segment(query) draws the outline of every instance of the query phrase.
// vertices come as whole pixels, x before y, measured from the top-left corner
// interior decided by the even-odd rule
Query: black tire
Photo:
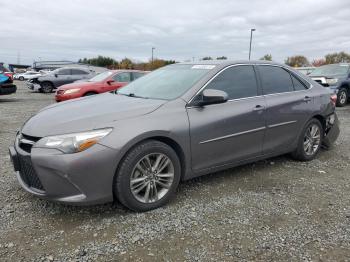
[[[115,198],[128,208],[138,212],[144,212],[163,206],[172,198],[175,193],[179,183],[181,175],[181,167],[179,159],[175,151],[171,147],[166,144],[156,140],[147,140],[137,145],[128,152],[122,160],[115,176],[113,188]],[[174,176],[171,184],[167,190],[169,190],[160,199],[150,203],[144,203],[138,200],[134,195],[131,188],[131,181],[132,175],[139,161],[150,154],[155,154],[157,153],[164,155],[172,162]],[[161,191],[155,190],[156,194]]]
[[[92,92],[88,92],[83,95],[84,96],[88,96],[95,95],[98,93]]]
[[[24,81],[24,77],[22,76],[20,76],[19,79],[20,81]]]
[[[44,93],[52,93],[54,88],[53,84],[50,82],[43,82],[42,84],[41,82],[41,87],[40,91]]]
[[[342,88],[338,91],[337,96],[337,100],[336,105],[339,107],[343,107],[347,104],[348,100],[349,96],[348,98],[348,93],[347,89],[343,88]]]
[[[314,118],[310,119],[312,120],[309,120],[303,129],[299,137],[297,147],[295,151],[291,154],[294,159],[301,161],[309,161],[315,158],[321,148],[324,135],[324,131],[322,125],[318,119]],[[316,150],[311,155],[306,152],[304,146],[304,141],[306,144],[306,135],[308,131],[313,125],[316,125],[319,129],[319,134],[320,136],[318,146]]]

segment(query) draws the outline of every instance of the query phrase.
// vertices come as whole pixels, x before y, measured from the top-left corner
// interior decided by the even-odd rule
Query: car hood
[[[21,131],[24,134],[31,136],[38,137],[79,132],[100,128],[116,126],[116,121],[128,118],[132,118],[151,113],[157,109],[167,101],[161,100],[145,99],[112,94],[113,93],[106,93],[100,95],[85,97],[51,105],[45,108],[40,111],[26,122]]]

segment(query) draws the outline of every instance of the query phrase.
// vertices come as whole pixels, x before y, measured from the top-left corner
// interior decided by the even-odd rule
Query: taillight
[[[335,106],[337,101],[337,95],[336,94],[332,94],[330,97],[330,99],[333,105]]]

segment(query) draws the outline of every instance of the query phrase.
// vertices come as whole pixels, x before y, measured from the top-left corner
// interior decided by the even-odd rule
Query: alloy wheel
[[[146,203],[152,203],[157,201],[163,198],[168,192],[174,180],[175,173],[173,164],[169,157],[164,154],[160,153],[153,153],[145,156],[136,164],[132,172],[130,180],[130,188],[133,195],[139,202]]]
[[[347,95],[345,91],[341,91],[339,96],[339,100],[340,104],[345,104],[347,99]]]
[[[315,154],[319,148],[320,147],[321,139],[321,132],[319,127],[317,124],[313,124],[309,126],[306,132],[304,137],[304,141],[303,145],[304,147],[304,151],[306,155],[311,156]]]

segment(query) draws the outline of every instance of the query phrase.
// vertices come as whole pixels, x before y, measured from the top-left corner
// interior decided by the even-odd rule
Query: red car
[[[99,74],[85,82],[77,82],[69,84],[63,85],[56,90],[55,101],[59,102],[85,96],[93,95],[101,93],[113,91],[146,74],[146,71],[128,70],[110,70]]]

